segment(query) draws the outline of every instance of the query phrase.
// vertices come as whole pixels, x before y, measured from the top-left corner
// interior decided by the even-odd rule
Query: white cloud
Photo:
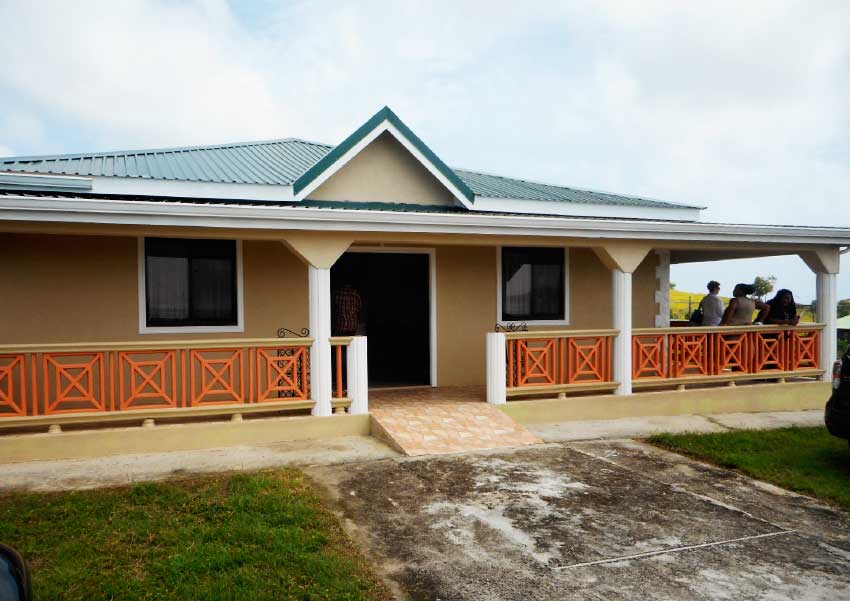
[[[562,183],[708,205],[707,220],[850,226],[850,212],[838,210],[850,197],[850,4],[840,0],[812,4],[788,1],[676,3],[659,0],[542,2],[529,6],[514,2],[400,2],[228,4],[222,0],[183,2],[128,0],[124,2],[0,3],[0,21],[13,24],[0,39],[0,103],[5,90],[17,103],[16,112],[38,115],[38,122],[68,124],[78,132],[68,150],[219,142],[293,135],[335,143],[378,108],[389,103],[449,164]],[[0,143],[17,148],[31,145],[36,136],[0,128]],[[52,125],[45,130],[44,148],[52,152],[61,131]],[[850,297],[850,279],[842,278],[842,294]]]

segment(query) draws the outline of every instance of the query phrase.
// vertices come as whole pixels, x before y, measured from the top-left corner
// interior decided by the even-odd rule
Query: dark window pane
[[[564,251],[560,249],[526,248],[502,248],[502,320],[552,320],[564,318]]]
[[[145,252],[147,319],[147,326],[178,326],[237,325],[236,249],[235,242],[212,240],[185,240],[150,238],[145,241]]]
[[[214,324],[231,322],[235,324],[235,304],[234,291],[236,286],[232,260],[225,259],[196,258],[192,262],[192,306],[194,319],[199,322]]]

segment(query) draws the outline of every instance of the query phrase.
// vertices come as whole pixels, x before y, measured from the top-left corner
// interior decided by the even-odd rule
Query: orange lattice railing
[[[276,339],[264,339],[181,342],[33,345],[0,348],[0,418],[61,415],[66,414],[132,412],[138,410],[179,409],[292,401],[308,401],[310,397],[309,373],[310,339]]]
[[[612,341],[617,330],[570,331],[509,332],[505,334],[507,349],[507,390],[509,395],[540,392],[563,391],[574,389],[612,388],[616,386],[612,381]]]
[[[808,324],[799,326],[746,326],[738,327],[635,329],[632,338],[632,377],[636,385],[648,385],[654,382],[694,379],[756,379],[762,377],[815,376],[820,374],[820,348],[821,324]]]

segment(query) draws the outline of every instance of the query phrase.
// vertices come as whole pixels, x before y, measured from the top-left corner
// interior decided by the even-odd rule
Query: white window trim
[[[438,387],[437,362],[437,289],[436,266],[436,255],[435,248],[413,247],[367,246],[352,246],[345,252],[400,254],[426,254],[429,258],[429,322],[430,386]]]
[[[244,332],[244,288],[242,240],[236,240],[237,310],[237,324],[232,326],[161,326],[147,327],[146,300],[145,253],[145,237],[139,237],[137,248],[138,294],[139,318],[139,334],[151,334],[174,333],[180,334],[201,333],[237,333]]]
[[[502,318],[502,248],[528,248],[529,246],[524,246],[508,245],[508,246],[497,246],[496,273],[497,310],[496,323],[507,326],[511,326],[521,324],[525,324],[531,326],[570,326],[570,288],[569,249],[564,247],[564,318],[553,320],[536,320],[504,321]]]

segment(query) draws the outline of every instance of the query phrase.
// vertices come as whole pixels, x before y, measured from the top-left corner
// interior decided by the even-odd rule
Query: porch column
[[[622,395],[632,395],[632,274],[615,267],[612,271],[613,305],[613,327],[620,331],[613,341],[613,379],[619,383],[616,393]]]
[[[812,250],[800,252],[799,256],[816,275],[817,313],[817,321],[826,325],[821,334],[820,359],[820,368],[824,370],[822,377],[823,381],[831,381],[832,365],[836,358],[837,352],[837,276],[840,266],[840,255],[838,247],[819,247]]]
[[[822,377],[823,381],[831,381],[832,375],[832,365],[837,355],[837,274],[833,273],[820,272],[816,274],[817,298],[817,320],[825,325],[821,335],[821,346],[820,350],[821,360],[821,368],[825,371]]]
[[[315,404],[312,410],[312,414],[318,416],[330,416],[332,412],[332,368],[330,339],[331,335],[331,307],[330,268],[319,268],[308,264],[309,312],[309,324],[310,334],[314,340],[311,349],[311,363],[310,367],[311,395]]]
[[[355,336],[348,349],[347,356],[348,390],[348,395],[351,399],[351,404],[349,410],[350,414],[363,414],[368,413],[368,393],[367,336]]]
[[[507,360],[506,339],[504,333],[496,332],[486,333],[487,398],[487,402],[491,404],[506,404],[506,364]]]
[[[612,296],[613,328],[619,331],[614,339],[612,351],[613,379],[619,383],[616,393],[622,395],[632,395],[632,274],[638,267],[652,249],[651,244],[640,241],[615,241],[611,240],[599,247],[593,247],[594,251],[603,264],[612,271]]]
[[[330,416],[332,412],[332,352],[330,343],[331,331],[331,297],[330,274],[331,267],[349,247],[353,240],[348,234],[334,232],[291,232],[281,241],[306,263],[308,269],[309,315],[309,326],[310,334],[314,341],[311,348],[310,367],[310,387],[312,399],[315,403],[311,413],[317,416]]]

